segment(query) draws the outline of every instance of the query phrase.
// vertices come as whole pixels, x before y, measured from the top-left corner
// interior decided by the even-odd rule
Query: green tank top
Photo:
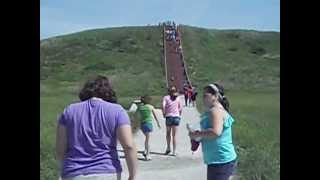
[[[139,105],[138,107],[138,111],[140,115],[141,124],[142,123],[152,123],[153,117],[152,112],[153,106],[148,104],[144,104],[146,105]]]

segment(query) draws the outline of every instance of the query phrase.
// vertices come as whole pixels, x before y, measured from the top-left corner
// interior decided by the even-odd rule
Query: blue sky
[[[170,20],[174,20],[176,23],[215,29],[250,29],[268,31],[280,31],[280,0],[49,0],[40,0],[40,39],[42,39],[54,36],[76,32],[89,29],[122,26],[137,26],[151,24],[157,24],[162,21]]]

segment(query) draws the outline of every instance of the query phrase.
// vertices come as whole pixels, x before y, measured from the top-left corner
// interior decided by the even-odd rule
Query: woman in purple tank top
[[[111,86],[110,82],[107,77],[99,76],[93,80],[88,81],[84,86],[79,95],[81,102],[74,103],[66,107],[58,120],[57,135],[56,141],[57,159],[60,166],[60,174],[63,180],[89,180],[93,179],[98,180],[120,180],[122,169],[117,150],[117,140],[122,146],[124,151],[129,173],[129,180],[135,180],[136,176],[137,160],[136,149],[133,141],[129,117],[121,105],[116,104],[116,95]]]

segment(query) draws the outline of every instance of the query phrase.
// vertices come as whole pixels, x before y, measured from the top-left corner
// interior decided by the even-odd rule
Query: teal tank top
[[[203,154],[204,163],[209,165],[210,164],[217,164],[226,163],[235,160],[237,157],[234,146],[232,140],[232,128],[231,128],[234,121],[233,117],[228,113],[226,111],[226,114],[224,118],[223,129],[221,134],[219,137],[211,139],[207,138],[203,138],[201,141]],[[209,112],[205,112],[205,113],[201,115],[201,120],[200,124],[202,130],[212,128],[211,120],[210,122],[209,117]]]

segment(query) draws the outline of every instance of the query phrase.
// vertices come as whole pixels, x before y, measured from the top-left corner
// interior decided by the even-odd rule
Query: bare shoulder
[[[219,117],[224,116],[225,112],[226,111],[222,108],[218,107],[219,108],[212,108],[210,111],[210,115],[213,117]]]

